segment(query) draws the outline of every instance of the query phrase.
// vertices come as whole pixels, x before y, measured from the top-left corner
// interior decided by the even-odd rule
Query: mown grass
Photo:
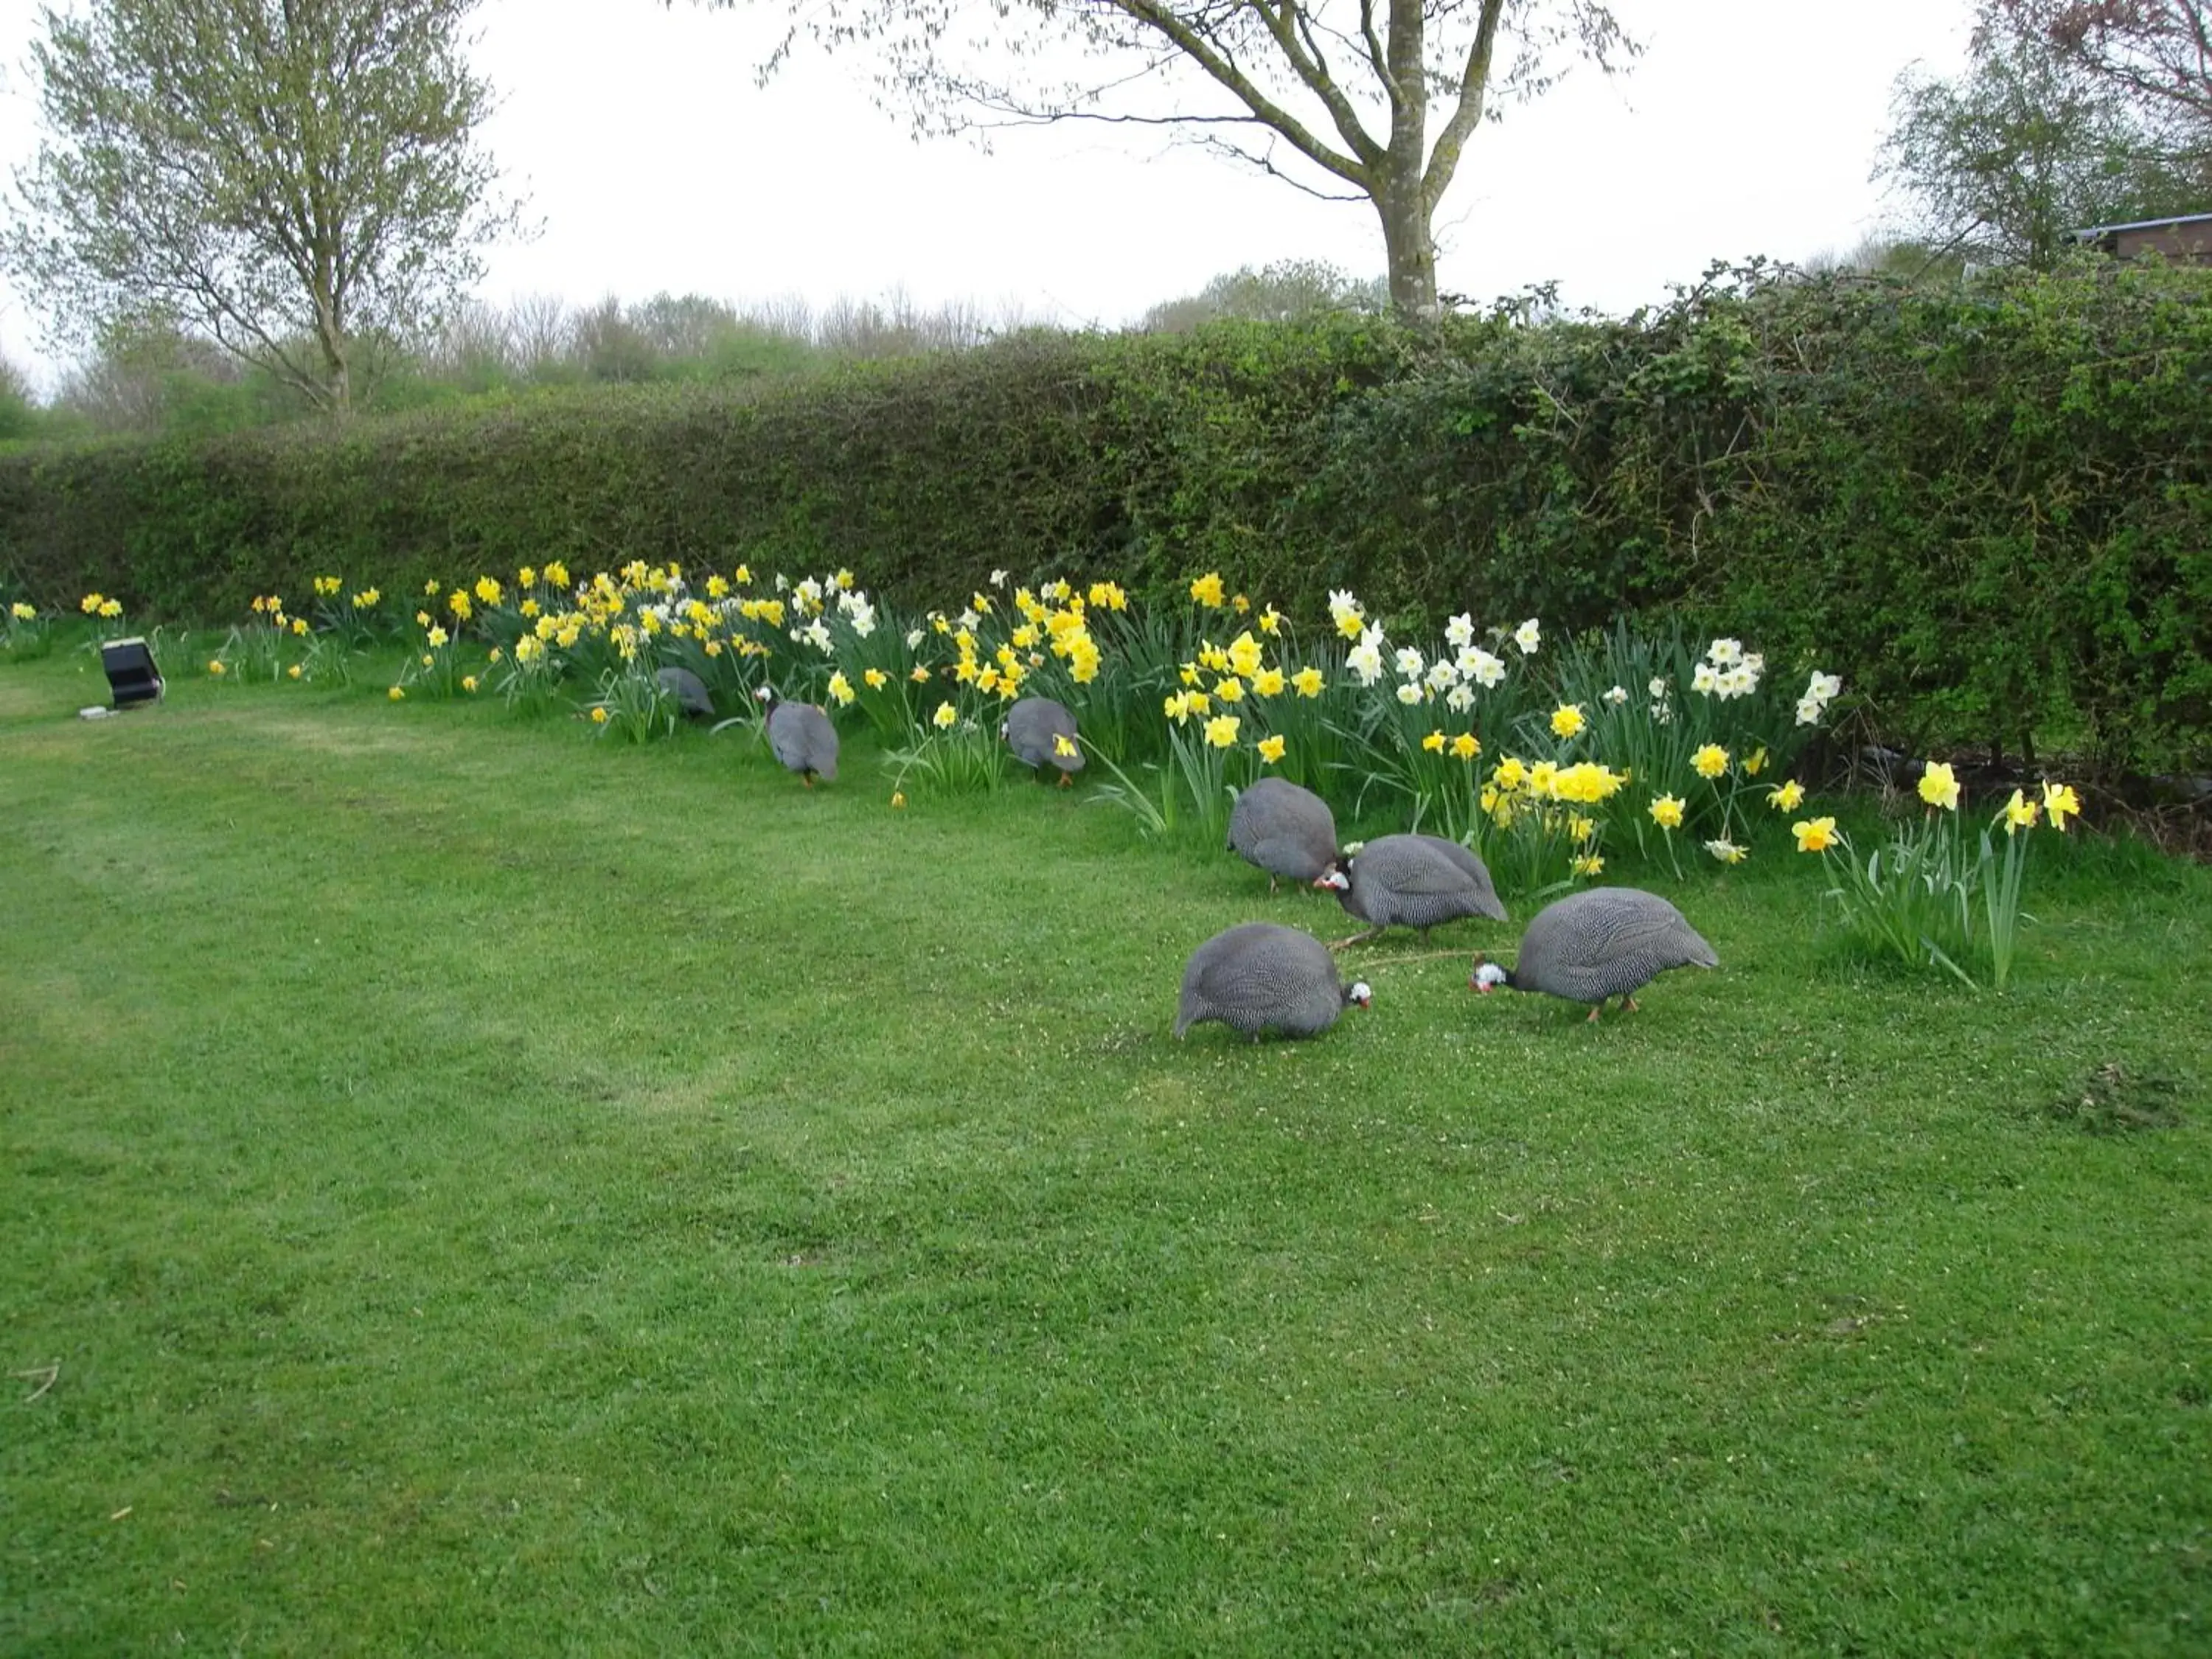
[[[1467,994],[1464,965],[1395,940],[1367,954],[1376,1004],[1309,1045],[1167,1037],[1182,957],[1215,928],[1261,914],[1347,931],[1316,895],[1275,899],[1245,866],[1138,846],[1126,819],[1040,787],[892,813],[866,754],[812,794],[726,734],[630,750],[485,708],[181,684],[167,708],[96,725],[66,718],[98,693],[80,653],[0,670],[0,1651],[633,1653],[2203,1652],[2212,1613],[2206,1098],[2212,887],[2202,872],[2091,848],[2039,874],[2017,988],[2001,998],[1856,965],[1814,938],[1814,878],[1775,854],[1681,891],[1725,968],[1659,982],[1638,1014],[1588,1026],[1561,1004]],[[2157,1091],[2179,1126],[2092,1135],[2063,1109],[2114,1079]]]

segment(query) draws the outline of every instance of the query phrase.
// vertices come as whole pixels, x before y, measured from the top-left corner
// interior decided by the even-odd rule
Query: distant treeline
[[[544,389],[343,424],[22,448],[0,457],[0,567],[47,605],[97,587],[148,615],[234,618],[258,592],[301,592],[324,572],[396,591],[560,557],[581,572],[641,556],[700,568],[851,567],[896,602],[948,604],[999,569],[1108,576],[1164,596],[1207,568],[1310,621],[1334,586],[1407,623],[1471,607],[1486,623],[1539,616],[1554,630],[1668,617],[1745,638],[1778,665],[1840,672],[1878,729],[1919,753],[1945,744],[2081,747],[2144,770],[2207,763],[2212,725],[2212,270],[2089,264],[1930,284],[1758,269],[1720,274],[1669,304],[1622,319],[1559,315],[1534,301],[1415,331],[1352,310],[1302,323],[1218,323],[1173,336],[1017,332],[962,351],[830,362],[805,374]]]

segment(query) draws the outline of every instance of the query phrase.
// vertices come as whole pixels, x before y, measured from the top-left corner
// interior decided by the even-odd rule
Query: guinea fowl
[[[778,700],[770,688],[763,686],[755,695],[769,704],[765,726],[769,744],[778,761],[811,788],[817,776],[833,783],[836,778],[839,744],[837,735],[826,714],[817,705]]]
[[[1310,884],[1317,881],[1340,858],[1333,814],[1326,802],[1312,792],[1281,778],[1261,778],[1238,795],[1228,825],[1227,848],[1270,876],[1270,893],[1275,892],[1279,878]]]
[[[1597,888],[1574,893],[1547,907],[1528,923],[1511,971],[1477,957],[1470,987],[1486,994],[1498,984],[1591,1005],[1590,1021],[1596,1021],[1607,999],[1618,995],[1626,1011],[1637,1008],[1632,994],[1663,971],[1684,966],[1717,967],[1717,955],[1671,902],[1650,892],[1627,888]]]
[[[1251,922],[1231,927],[1206,941],[1188,959],[1182,978],[1174,1035],[1180,1040],[1192,1024],[1215,1020],[1257,1038],[1270,1030],[1291,1036],[1310,1036],[1329,1029],[1346,1005],[1368,1006],[1371,993],[1364,981],[1343,986],[1329,948],[1308,933],[1269,922]]]
[[[713,719],[715,711],[706,685],[696,672],[678,665],[661,667],[655,674],[656,684],[661,690],[672,697],[686,717],[696,719]]]
[[[1432,926],[1466,916],[1508,919],[1486,866],[1478,857],[1458,843],[1431,836],[1407,834],[1382,836],[1365,844],[1347,860],[1335,860],[1314,884],[1334,889],[1346,912],[1371,924],[1365,932],[1338,943],[1340,946],[1373,939],[1393,924],[1412,926],[1425,934]]]
[[[1000,732],[1018,761],[1041,773],[1047,763],[1059,769],[1060,787],[1070,785],[1069,774],[1082,769],[1086,761],[1077,738],[1079,732],[1074,716],[1063,704],[1048,698],[1033,696],[1022,698],[1011,705]]]

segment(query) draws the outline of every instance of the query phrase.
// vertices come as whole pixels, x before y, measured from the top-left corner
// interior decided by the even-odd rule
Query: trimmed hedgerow
[[[97,587],[144,613],[234,617],[257,592],[300,592],[325,570],[397,590],[556,557],[586,569],[647,560],[856,569],[891,598],[935,603],[976,586],[993,568],[1104,575],[1158,592],[1204,568],[1310,612],[1331,586],[1354,586],[1385,616],[1430,623],[1467,605],[1497,622],[1539,614],[1556,630],[1668,611],[1840,667],[1881,727],[1918,751],[1942,743],[2094,744],[2109,761],[2151,769],[2203,761],[2212,726],[2212,271],[2087,266],[1936,290],[1844,279],[1796,281],[1759,268],[1719,274],[1668,305],[1621,319],[1543,317],[1514,307],[1419,333],[1363,318],[1295,326],[1230,323],[1171,339],[1027,334],[972,353],[860,365],[778,386],[583,389],[381,419],[216,437],[21,449],[0,458],[0,568],[50,604]]]

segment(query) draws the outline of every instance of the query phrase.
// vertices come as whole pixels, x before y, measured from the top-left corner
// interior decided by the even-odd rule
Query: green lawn
[[[1659,981],[1638,1013],[1587,1026],[1564,1004],[1466,992],[1466,965],[1395,939],[1363,954],[1376,1005],[1306,1045],[1168,1037],[1182,957],[1218,927],[1267,915],[1340,935],[1341,914],[1225,859],[1143,847],[1124,816],[1041,787],[894,813],[872,756],[811,794],[732,733],[629,750],[488,708],[188,682],[166,708],[99,724],[67,717],[103,689],[83,653],[0,669],[0,1653],[1527,1653],[2203,1654],[2212,1644],[2212,879],[2094,846],[2036,872],[2020,979],[2002,998],[1853,964],[1815,937],[1816,868],[1778,848],[1674,890],[1725,965]],[[2167,1085],[2185,1125],[2100,1135],[2051,1115],[2113,1063],[2147,1100]],[[1431,943],[1506,944],[1512,931],[1470,922]]]

